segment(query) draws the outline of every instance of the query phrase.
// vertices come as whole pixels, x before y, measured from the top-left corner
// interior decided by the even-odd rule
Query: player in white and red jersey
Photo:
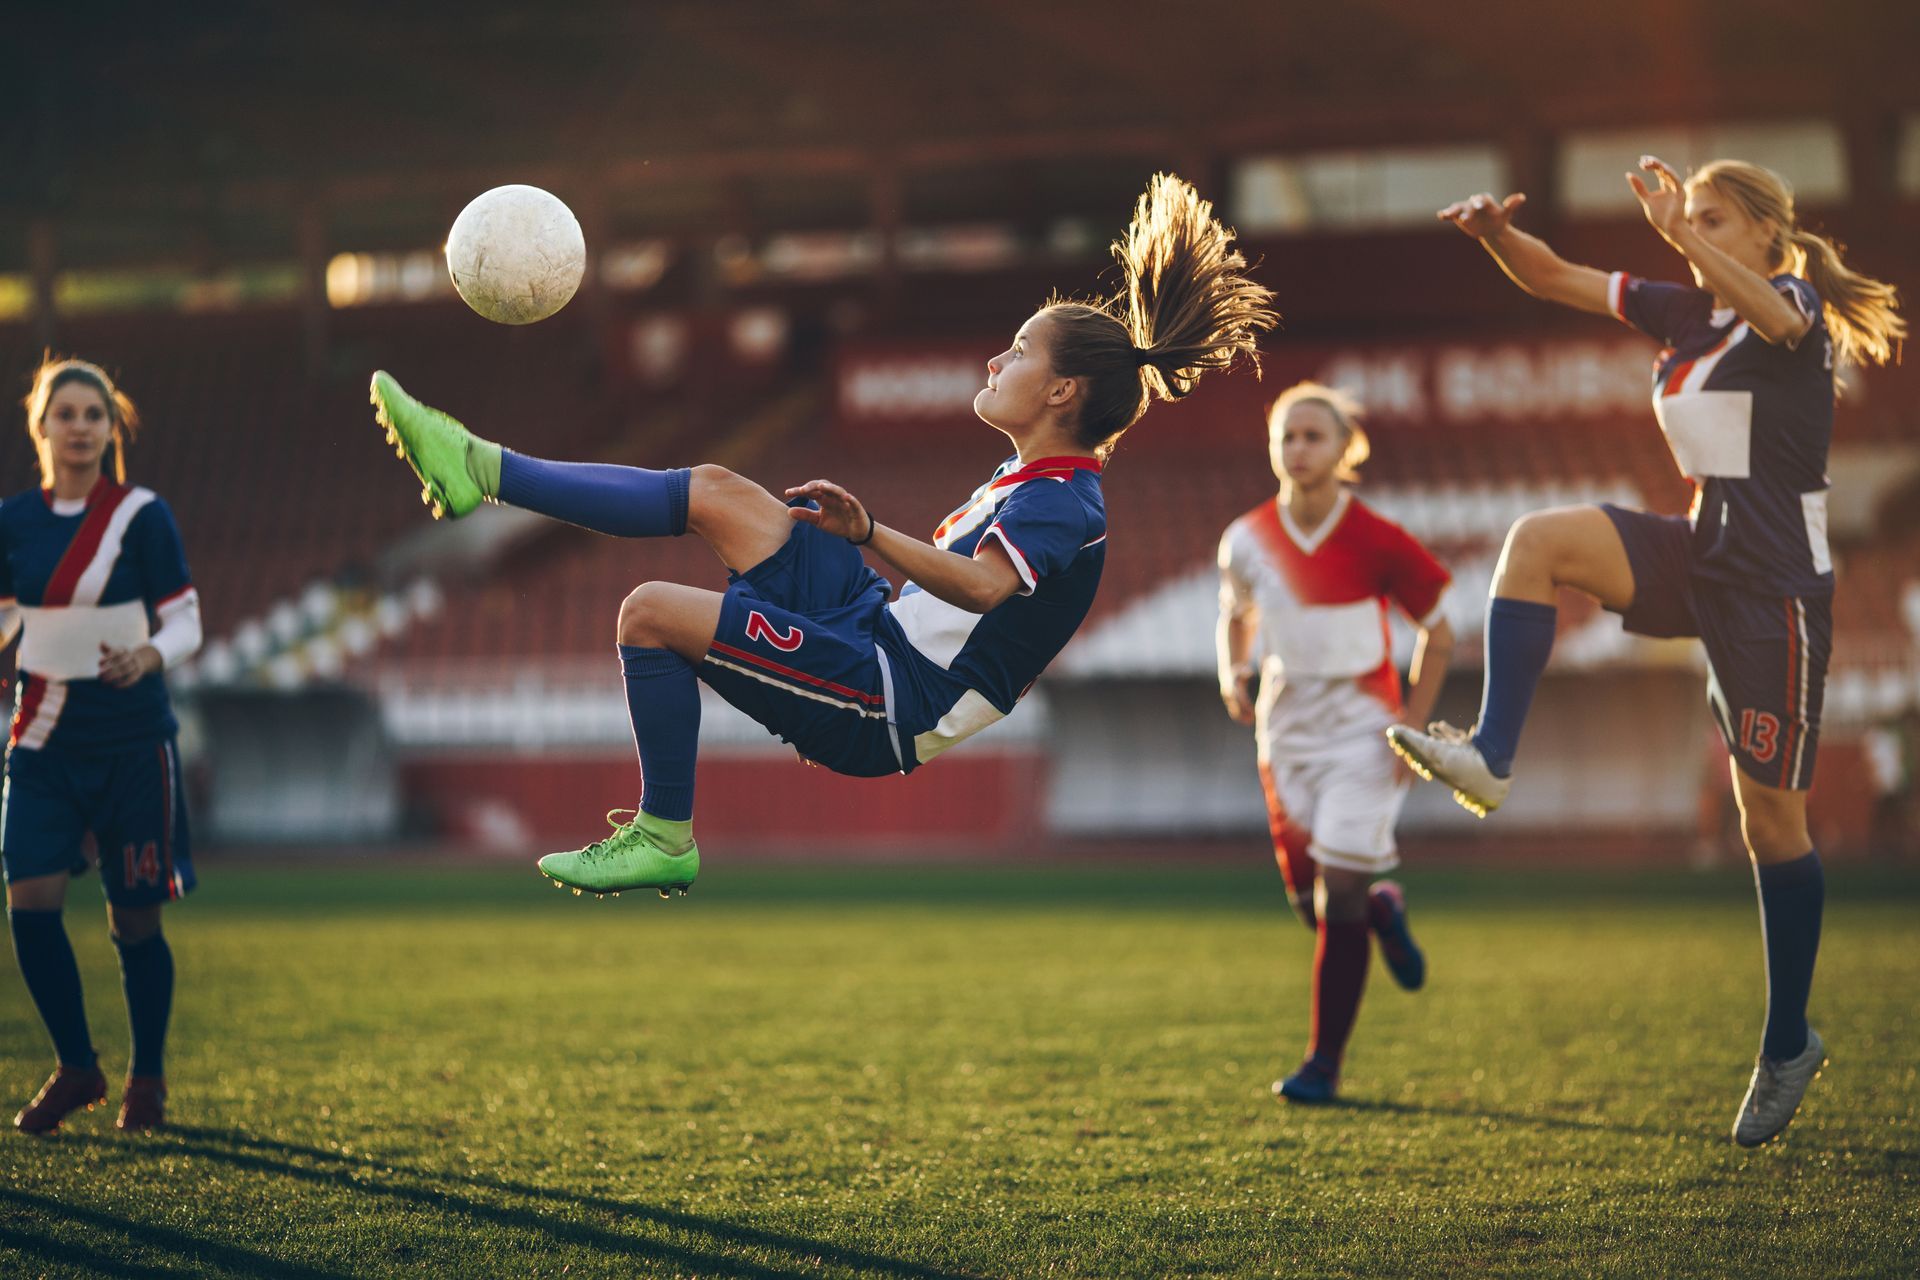
[[[152,490],[125,484],[125,444],[138,422],[134,407],[101,368],[83,361],[47,359],[26,399],[28,429],[39,451],[42,485],[0,502],[0,649],[19,632],[18,686],[0,803],[0,862],[4,862],[11,936],[23,978],[54,1044],[59,1066],[14,1123],[27,1134],[52,1133],[68,1113],[102,1100],[107,1087],[90,1039],[79,976],[62,917],[68,880],[85,870],[83,837],[94,835],[132,1029],[132,1060],[118,1127],[150,1129],[164,1122],[163,1050],[173,994],[173,957],[161,929],[161,907],[195,887],[174,722],[162,671],[192,653],[201,641],[198,602],[172,515]],[[103,474],[108,449],[114,453],[114,477]]]
[[[1625,175],[1652,226],[1687,262],[1693,284],[1655,281],[1572,263],[1511,223],[1526,196],[1476,195],[1437,212],[1480,242],[1513,281],[1533,296],[1628,324],[1664,345],[1653,367],[1653,409],[1679,468],[1696,486],[1692,510],[1683,518],[1607,506],[1562,508],[1525,515],[1510,529],[1487,607],[1485,680],[1480,715],[1471,733],[1447,725],[1389,730],[1396,749],[1482,818],[1499,807],[1511,788],[1522,727],[1555,640],[1557,595],[1564,587],[1595,597],[1637,635],[1700,638],[1709,665],[1708,701],[1734,761],[1733,775],[1763,919],[1768,1001],[1761,1050],[1731,1136],[1743,1146],[1759,1145],[1783,1131],[1827,1056],[1806,1015],[1823,914],[1824,874],[1806,822],[1832,635],[1833,567],[1827,539],[1827,458],[1833,424],[1836,368],[1858,358],[1885,364],[1907,330],[1892,286],[1847,268],[1834,244],[1798,224],[1790,186],[1766,168],[1734,160],[1715,161],[1684,180],[1657,157],[1641,156],[1641,174]]]
[[[1424,983],[1425,959],[1408,931],[1400,886],[1373,878],[1398,865],[1394,828],[1410,777],[1387,746],[1382,731],[1396,723],[1425,723],[1444,680],[1454,638],[1442,608],[1451,575],[1416,539],[1357,499],[1350,487],[1369,450],[1352,397],[1310,381],[1283,392],[1269,415],[1270,456],[1280,493],[1231,523],[1220,541],[1221,611],[1217,636],[1222,698],[1234,720],[1257,725],[1258,760],[1277,858],[1295,908],[1317,933],[1310,1045],[1303,1065],[1274,1088],[1291,1101],[1328,1101],[1335,1095],[1344,1048],[1358,1009],[1370,960],[1369,932],[1376,933],[1391,973],[1409,991]],[[1388,638],[1388,605],[1399,608],[1420,628],[1406,704]]]

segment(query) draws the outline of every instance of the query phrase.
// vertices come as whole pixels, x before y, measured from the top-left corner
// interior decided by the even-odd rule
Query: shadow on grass
[[[466,1217],[480,1223],[547,1236],[555,1243],[652,1262],[697,1275],[771,1278],[816,1275],[824,1264],[901,1280],[968,1280],[970,1276],[829,1243],[606,1196],[569,1192],[480,1175],[451,1174],[252,1135],[244,1130],[175,1125],[137,1144],[79,1135],[75,1138],[138,1156],[192,1156],[263,1175],[276,1175]],[[184,1254],[247,1270],[245,1262],[225,1262],[222,1252],[241,1254],[255,1266],[271,1260],[274,1274],[319,1277],[335,1273],[289,1264],[163,1229],[123,1222],[95,1213],[109,1225],[156,1245],[181,1240]],[[681,1245],[575,1220],[532,1206],[494,1203],[451,1189],[451,1185],[596,1212],[697,1238],[698,1244]],[[790,1256],[790,1260],[767,1265],[733,1256],[746,1248]],[[56,1203],[41,1197],[0,1189],[0,1201]]]
[[[48,1196],[0,1186],[0,1205],[12,1206],[34,1216],[118,1234],[146,1247],[178,1254],[189,1270],[119,1260],[100,1250],[0,1227],[0,1241],[43,1260],[85,1268],[89,1273],[131,1277],[203,1275],[209,1265],[249,1275],[300,1277],[309,1280],[351,1280],[351,1274],[296,1263],[265,1253],[146,1222],[135,1221]]]
[[[1582,1117],[1503,1110],[1464,1102],[1450,1105],[1425,1102],[1408,1102],[1385,1099],[1337,1098],[1331,1102],[1312,1104],[1314,1110],[1331,1113],[1364,1112],[1492,1122],[1539,1128],[1592,1133],[1627,1134],[1682,1140],[1701,1137],[1700,1131],[1615,1121],[1600,1117]]]

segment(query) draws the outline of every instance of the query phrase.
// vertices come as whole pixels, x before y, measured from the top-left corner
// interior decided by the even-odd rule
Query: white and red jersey
[[[1422,628],[1438,621],[1451,575],[1417,540],[1343,489],[1330,513],[1312,533],[1302,532],[1277,498],[1263,503],[1229,524],[1219,544],[1222,612],[1235,617],[1255,610],[1260,620],[1256,648],[1263,674],[1260,712],[1262,757],[1322,754],[1360,735],[1377,734],[1397,719],[1402,707],[1399,675],[1391,657],[1387,612],[1389,601]]]

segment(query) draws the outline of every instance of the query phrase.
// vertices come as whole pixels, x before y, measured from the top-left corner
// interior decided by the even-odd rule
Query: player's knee
[[[660,642],[657,620],[667,584],[648,582],[635,587],[621,602],[617,624],[617,639],[620,644],[637,647],[657,647]]]
[[[1502,554],[1503,564],[1511,566],[1525,566],[1529,568],[1547,568],[1551,566],[1557,541],[1557,533],[1552,512],[1533,512],[1521,516],[1510,526]]]
[[[1756,859],[1765,860],[1795,857],[1805,852],[1811,844],[1803,813],[1793,811],[1789,806],[1750,802],[1742,812],[1743,837],[1749,851]]]
[[[161,928],[160,907],[126,909],[109,907],[109,920],[111,936],[116,945],[124,947],[141,943],[159,933]]]
[[[1348,922],[1364,919],[1367,914],[1369,877],[1361,873],[1350,872],[1324,867],[1316,883],[1316,904],[1320,918],[1333,922]]]
[[[699,464],[690,469],[689,507],[688,514],[690,527],[696,528],[717,513],[728,510],[760,488],[758,484],[719,464]]]

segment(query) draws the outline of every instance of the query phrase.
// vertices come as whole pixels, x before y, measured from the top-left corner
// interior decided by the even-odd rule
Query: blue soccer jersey
[[[169,509],[150,489],[114,484],[103,478],[85,500],[59,502],[47,490],[33,489],[0,503],[0,606],[17,605],[24,627],[17,659],[19,683],[10,738],[14,750],[121,751],[163,741],[177,730],[163,675],[157,672],[122,690],[97,679],[101,644],[126,649],[147,643],[161,611],[194,596],[179,532]]]
[[[877,635],[893,683],[889,695],[903,737],[911,736],[912,763],[923,763],[1007,714],[1078,629],[1091,607],[1104,565],[1106,523],[1098,460],[1084,457],[1046,458],[1022,466],[1017,457],[1009,459],[934,532],[934,546],[970,557],[990,538],[1000,542],[1021,578],[1021,591],[982,615],[944,602],[911,582],[888,607]]]
[[[1784,272],[1770,281],[1812,324],[1794,346],[1769,344],[1730,308],[1716,309],[1710,291],[1616,273],[1609,278],[1608,303],[1615,316],[1664,344],[1654,371],[1653,406],[1677,465],[1696,486],[1691,512],[1691,568],[1700,576],[1757,592],[1804,598],[1832,592],[1833,574],[1827,539],[1827,461],[1834,415],[1832,348],[1819,297],[1807,282]]]

